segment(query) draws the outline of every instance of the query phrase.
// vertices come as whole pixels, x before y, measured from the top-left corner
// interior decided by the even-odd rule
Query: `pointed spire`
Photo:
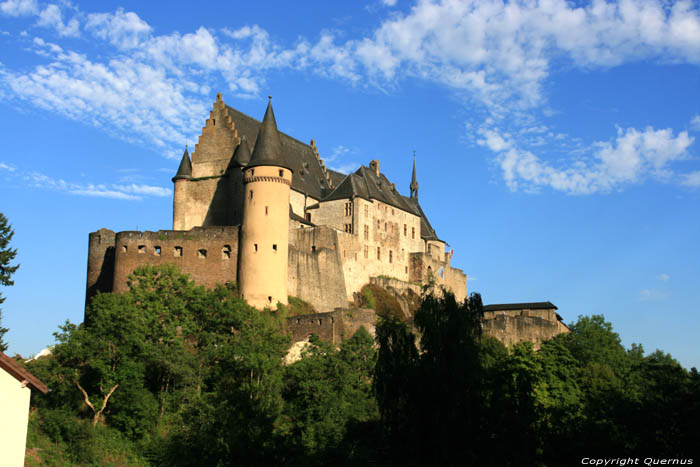
[[[416,168],[416,156],[414,150],[413,157],[413,161],[412,180],[410,186],[410,194],[411,192],[410,198],[417,200],[418,198],[418,188],[419,186],[417,181]]]
[[[182,159],[177,172],[174,178],[172,179],[173,181],[181,179],[192,179],[192,167],[188,150],[187,145],[183,154]]]
[[[242,135],[240,144],[236,148],[230,164],[229,163],[229,168],[233,166],[236,167],[246,167],[249,163],[251,159],[250,149],[248,145],[246,136]]]
[[[266,166],[274,166],[286,168],[292,170],[285,158],[271,102],[271,96],[267,107],[264,118],[260,127],[251,159],[247,167]]]

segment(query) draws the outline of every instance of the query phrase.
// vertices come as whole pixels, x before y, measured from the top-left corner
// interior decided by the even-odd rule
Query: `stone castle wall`
[[[497,339],[507,346],[524,341],[532,342],[535,349],[539,349],[541,342],[563,333],[570,333],[569,329],[559,318],[556,312],[550,308],[545,310],[506,310],[490,312],[485,312],[482,327],[483,333]]]
[[[287,319],[287,332],[293,343],[307,340],[312,334],[325,341],[337,345],[344,339],[350,338],[360,327],[364,327],[373,338],[375,336],[376,314],[373,310],[365,309],[343,309],[339,308],[331,312],[293,317]]]
[[[112,291],[119,293],[128,290],[127,279],[136,267],[143,265],[175,264],[196,283],[210,288],[237,279],[238,236],[239,226],[196,228],[188,231],[179,231],[163,230],[155,232],[126,231],[117,233],[115,237],[115,246],[114,277]]]
[[[290,231],[290,239],[288,273],[288,293],[310,303],[317,311],[328,312],[336,308],[347,306],[346,287],[342,263],[339,257],[338,246],[338,232],[334,229],[323,227],[314,227],[294,230]]]
[[[434,280],[436,285],[444,287],[453,292],[457,301],[462,301],[467,298],[467,277],[462,270],[451,267],[448,255],[445,255],[446,260],[442,261],[427,253],[413,253],[410,255],[409,278],[409,282],[420,283],[427,283],[430,279]],[[438,273],[442,267],[443,277]]]

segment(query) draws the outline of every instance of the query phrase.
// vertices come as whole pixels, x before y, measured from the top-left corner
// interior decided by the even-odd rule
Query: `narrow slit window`
[[[389,250],[389,263],[393,263],[393,251],[391,250]]]
[[[249,199],[252,200],[253,198],[253,192],[251,189],[249,192]]]
[[[381,260],[381,247],[377,247],[377,260]]]
[[[272,297],[270,296],[268,296],[268,302],[271,303],[272,303]]]
[[[122,253],[127,253],[128,249],[127,245],[122,245]]]
[[[316,246],[314,245],[312,245],[311,250],[313,252],[317,251],[316,250]]]
[[[276,253],[277,249],[277,244],[273,244],[272,247],[273,251],[275,251]]]
[[[369,249],[367,245],[365,245],[364,248],[364,258],[367,259],[368,259],[368,253]]]
[[[231,247],[228,245],[224,245],[224,246],[222,249],[222,259],[230,259],[231,255]]]
[[[279,177],[283,177],[284,176],[284,172],[283,170],[279,170]]]
[[[305,219],[307,222],[311,222],[311,213],[305,213]]]
[[[256,244],[258,243],[254,244],[254,252],[257,252],[258,250],[258,244]]]

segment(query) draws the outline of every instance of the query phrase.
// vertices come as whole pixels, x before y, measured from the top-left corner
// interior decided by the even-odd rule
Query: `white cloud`
[[[668,282],[670,279],[670,275],[666,273],[663,273],[658,276],[658,279],[664,282]]]
[[[16,169],[16,168],[7,164],[0,162],[0,169],[6,170],[10,172],[14,172]]]
[[[355,171],[360,165],[359,163],[347,160],[348,156],[354,153],[351,149],[339,144],[331,152],[330,156],[324,157],[324,162],[327,167],[331,169],[344,174],[348,174]]]
[[[668,7],[660,1],[644,0],[625,0],[615,3],[595,1],[585,6],[579,6],[563,0],[532,2],[421,0],[406,15],[393,16],[382,24],[371,37],[361,41],[348,41],[343,48],[354,50],[356,58],[369,72],[390,79],[401,72],[434,80],[453,87],[469,90],[493,111],[500,111],[506,102],[527,108],[542,103],[542,84],[555,60],[564,58],[582,68],[614,66],[630,60],[662,57],[666,61],[700,62],[700,14],[691,2],[682,1]]]
[[[657,289],[651,288],[647,289],[643,289],[640,291],[639,298],[642,301],[657,300],[661,300],[667,298],[667,294]]]
[[[139,195],[155,196],[162,197],[167,197],[172,195],[172,191],[170,188],[166,188],[155,186],[139,184],[132,184],[128,185],[114,185],[113,187],[116,189],[126,193],[131,193]]]
[[[54,28],[60,36],[76,37],[80,35],[79,26],[79,22],[75,17],[66,22],[63,21],[63,15],[59,6],[54,4],[49,4],[39,14],[37,25],[44,27]]]
[[[681,175],[681,184],[693,188],[700,188],[700,169],[695,171]]]
[[[8,0],[0,3],[0,13],[6,15],[15,17],[36,14],[39,10],[39,8],[36,0]]]
[[[20,172],[18,179],[24,180],[27,185],[33,188],[63,192],[75,195],[83,196],[108,198],[126,200],[141,200],[145,196],[150,196],[163,197],[172,195],[172,189],[157,186],[132,184],[130,185],[82,183],[69,182],[62,179],[53,177],[37,172]],[[0,163],[0,168],[6,168],[11,171],[15,171],[14,168],[3,167],[5,164]]]
[[[507,186],[514,191],[521,188],[530,191],[536,191],[540,187],[545,186],[571,194],[587,194],[608,191],[619,188],[626,184],[641,182],[649,177],[668,179],[672,173],[669,167],[670,163],[687,157],[687,149],[695,140],[684,131],[674,135],[671,129],[656,130],[648,126],[643,132],[633,128],[618,129],[618,135],[614,142],[597,142],[592,146],[593,156],[586,159],[569,158],[562,167],[555,167],[549,162],[543,160],[530,151],[519,147],[509,134],[500,132],[494,128],[481,128],[478,132],[482,137],[476,142],[496,153],[498,162]]]
[[[700,113],[699,115],[695,115],[691,120],[690,125],[693,130],[700,131]]]
[[[684,0],[671,5],[659,0],[624,0],[610,3],[598,0],[582,6],[563,0],[536,1],[419,0],[407,13],[394,12],[368,35],[343,41],[344,31],[323,30],[317,39],[302,38],[292,45],[279,45],[258,24],[217,31],[202,27],[192,32],[155,35],[153,28],[135,13],[119,9],[110,13],[83,13],[67,3],[45,5],[41,10],[33,0],[10,0],[0,4],[0,11],[6,14],[37,14],[39,25],[54,28],[60,37],[80,34],[80,22],[97,39],[113,45],[113,49],[101,47],[100,56],[89,56],[70,50],[71,46],[36,40],[36,52],[50,60],[29,70],[0,69],[0,94],[4,99],[13,98],[28,101],[39,107],[101,128],[127,140],[151,144],[164,156],[178,158],[184,142],[193,141],[210,104],[210,87],[201,83],[223,80],[236,97],[258,96],[265,85],[265,74],[273,69],[309,71],[324,76],[346,80],[355,85],[393,86],[406,76],[443,84],[479,103],[490,117],[481,126],[477,142],[495,153],[507,185],[512,189],[548,186],[569,193],[604,192],[651,177],[668,180],[672,178],[671,163],[685,156],[693,140],[686,132],[674,133],[671,129],[619,130],[616,140],[588,146],[526,117],[525,113],[538,108],[546,115],[557,111],[546,106],[545,82],[556,64],[586,69],[608,67],[642,59],[700,64],[700,15],[697,5]],[[541,149],[555,140],[567,157],[557,163],[544,159]],[[698,186],[697,174],[674,176],[687,186]],[[695,116],[690,127],[700,130],[700,116]],[[498,129],[508,117],[510,131]],[[337,169],[358,166],[345,161]],[[394,6],[397,0],[382,0],[387,6]]]
[[[150,34],[152,28],[136,14],[132,12],[125,12],[121,7],[114,13],[106,13],[88,14],[85,28],[90,31],[97,37],[108,41],[117,47],[123,49],[130,49],[136,47],[146,39]]]

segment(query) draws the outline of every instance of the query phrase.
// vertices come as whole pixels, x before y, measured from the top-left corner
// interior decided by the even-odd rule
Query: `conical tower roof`
[[[244,134],[241,139],[241,143],[237,146],[232,159],[232,165],[239,167],[246,167],[249,163],[251,159],[251,155],[246,136]]]
[[[259,166],[276,166],[285,168],[292,170],[285,158],[270,98],[265,114],[264,118],[260,127],[251,159],[247,166],[249,168]]]
[[[192,167],[189,154],[187,146],[183,154],[182,159],[177,172],[173,180],[174,181],[180,179],[192,179]]]

